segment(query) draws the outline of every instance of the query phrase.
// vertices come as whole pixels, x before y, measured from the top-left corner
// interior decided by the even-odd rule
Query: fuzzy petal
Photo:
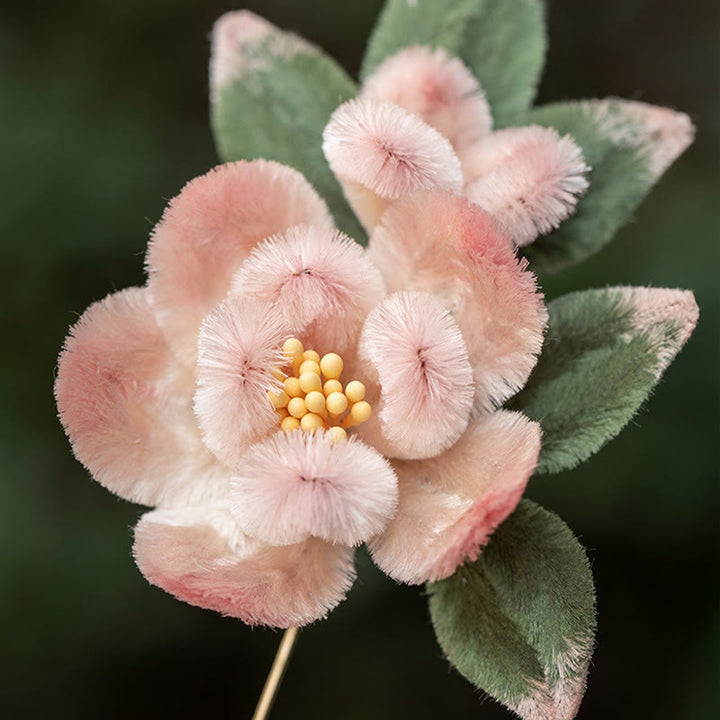
[[[531,243],[540,235],[548,233],[571,215],[575,208],[579,196],[585,192],[588,186],[586,174],[590,169],[585,163],[580,149],[569,136],[560,137],[554,129],[537,126],[500,130],[478,145],[478,157],[473,159],[474,171],[481,175],[466,187],[466,195],[473,202],[479,205],[506,227],[514,242],[521,246]]]
[[[390,445],[392,457],[410,459],[431,457],[450,447],[466,429],[474,397],[473,374],[461,332],[447,309],[432,294],[417,292],[398,292],[389,297],[368,316],[361,337],[359,353],[369,364],[382,386],[379,415],[382,433]]]
[[[377,566],[398,581],[414,585],[451,576],[464,561],[474,561],[494,530],[515,508],[536,465],[540,447],[540,426],[520,414],[502,410],[473,421],[465,434],[451,449],[436,458],[419,462],[394,462],[399,477],[400,499],[397,514],[384,533],[370,543],[370,550]]]
[[[243,531],[273,545],[293,544],[315,536],[330,542],[356,546],[383,530],[395,511],[397,503],[397,479],[389,463],[376,451],[353,438],[335,445],[326,432],[307,433],[298,431],[289,433],[280,432],[252,446],[239,462],[231,482],[232,512]]]
[[[434,293],[452,314],[462,333],[474,372],[477,404],[485,410],[499,405],[523,386],[535,364],[542,345],[547,313],[533,273],[526,270],[527,262],[518,260],[507,235],[489,215],[463,198],[443,193],[420,193],[398,202],[388,209],[370,240],[369,254],[384,275],[389,293],[401,289],[423,290]]]
[[[371,230],[388,204],[408,194],[420,190],[437,189],[461,192],[463,182],[460,163],[448,140],[418,117],[391,103],[371,100],[353,100],[337,107],[323,133],[323,150],[331,168],[340,182],[348,200],[366,229]]]
[[[277,427],[278,417],[267,396],[267,392],[277,385],[270,372],[272,368],[283,365],[282,344],[290,334],[279,310],[269,303],[238,297],[230,297],[205,318],[201,327],[198,345],[197,384],[194,409],[206,444],[225,465],[233,468],[242,454],[251,444]]]
[[[385,100],[393,103],[417,115],[447,138],[462,162],[466,150],[491,131],[492,121],[489,105],[479,84],[471,72],[459,59],[452,57],[442,48],[433,49],[423,46],[412,46],[403,49],[386,59],[364,82],[361,97],[365,99]]]
[[[172,346],[185,363],[191,364],[195,361],[197,336],[202,319],[226,296],[233,274],[258,242],[295,224],[309,223],[331,228],[332,222],[325,203],[298,171],[274,162],[256,160],[251,162],[244,161],[222,165],[187,184],[179,195],[172,200],[153,232],[146,260],[149,276],[149,286],[158,319]]]
[[[137,565],[148,581],[185,602],[237,618],[250,625],[260,624],[283,628],[305,625],[323,617],[343,600],[355,578],[352,550],[313,539],[293,546],[275,547],[265,545],[243,534],[226,508],[221,505],[149,512],[142,517],[135,530],[134,554]]]
[[[202,444],[191,406],[192,375],[175,363],[164,336],[153,316],[146,289],[128,288],[90,306],[71,330],[60,356],[55,391],[60,417],[76,456],[102,485],[125,499],[144,504],[174,506],[211,500],[226,493],[229,475]]]
[[[381,300],[385,293],[384,282],[379,271],[368,258],[365,250],[343,233],[318,227],[296,226],[282,234],[269,239],[257,246],[235,276],[231,292],[277,304],[291,332],[308,338],[314,348],[320,352],[343,352],[355,344],[363,321],[371,309]]]

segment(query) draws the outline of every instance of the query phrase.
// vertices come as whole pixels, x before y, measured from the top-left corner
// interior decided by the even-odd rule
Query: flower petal
[[[474,395],[473,374],[461,332],[452,317],[439,300],[429,293],[400,292],[392,295],[370,313],[364,326],[359,348],[360,355],[368,362],[381,385],[381,403],[379,415],[382,433],[392,448],[391,457],[414,459],[434,456],[446,449],[458,439],[467,426]]]
[[[448,139],[462,162],[466,149],[491,132],[492,120],[489,105],[479,84],[469,69],[457,58],[452,57],[442,48],[432,49],[425,46],[412,46],[403,49],[388,58],[363,82],[361,98],[389,101],[419,116]]]
[[[143,515],[135,530],[134,554],[137,565],[148,581],[185,602],[238,618],[250,625],[260,624],[283,628],[305,625],[323,617],[343,600],[355,578],[352,550],[313,539],[293,546],[275,547],[265,545],[242,534],[226,507],[220,506],[154,511]]]
[[[177,366],[152,312],[146,288],[128,288],[90,306],[71,330],[59,359],[55,393],[61,421],[70,439],[76,456],[102,485],[124,498],[142,504],[171,506],[210,500],[226,493],[229,475],[202,444],[191,406],[193,379],[188,371]]]
[[[418,190],[439,189],[460,192],[463,184],[460,163],[448,140],[418,117],[390,103],[370,100],[353,100],[337,107],[323,133],[323,150],[331,168],[340,182],[348,200],[366,229],[372,230],[388,203]]]
[[[194,409],[206,444],[219,460],[229,467],[234,467],[245,449],[277,426],[278,417],[266,394],[277,385],[270,370],[283,364],[282,346],[289,333],[279,310],[271,304],[238,297],[229,297],[206,317],[202,324],[198,343],[197,386]]]
[[[394,462],[399,479],[400,497],[398,511],[384,533],[369,544],[374,561],[383,571],[398,581],[411,584],[440,580],[453,574],[459,565],[468,560],[475,560],[494,530],[515,508],[535,467],[540,449],[540,426],[520,414],[502,410],[474,420],[465,434],[451,449],[438,457],[420,462]]]
[[[149,276],[149,286],[158,319],[172,346],[185,363],[192,364],[195,360],[197,335],[202,319],[226,296],[233,274],[258,242],[295,224],[310,223],[330,228],[332,224],[326,205],[300,173],[290,167],[262,160],[222,165],[187,184],[178,196],[171,201],[153,232],[146,260]]]
[[[548,233],[573,213],[579,196],[588,188],[588,182],[585,176],[590,169],[584,162],[581,150],[569,136],[560,137],[554,129],[537,126],[500,130],[478,144],[477,156],[472,160],[474,166],[471,174],[480,176],[467,186],[466,195],[474,203],[479,205],[506,227],[515,243],[521,246],[531,243],[540,235]]]
[[[355,344],[363,321],[372,307],[385,295],[384,282],[379,271],[368,258],[365,250],[343,233],[313,226],[295,226],[284,233],[267,240],[256,247],[233,279],[233,292],[244,296],[257,298],[276,304],[294,334],[308,337],[314,348],[320,352],[343,352]]]
[[[326,432],[308,433],[298,431],[289,433],[280,432],[252,446],[239,462],[231,481],[232,512],[243,531],[266,542],[278,545],[297,543],[309,537],[318,537],[333,543],[358,545],[382,531],[394,513],[397,503],[397,479],[388,462],[374,450],[353,438],[335,445]]]
[[[466,200],[446,193],[421,193],[399,201],[388,209],[370,240],[369,255],[384,275],[389,293],[401,289],[425,290],[438,296],[453,315],[462,333],[474,371],[477,404],[484,409],[499,405],[525,384],[541,349],[547,313],[533,273],[526,270],[527,262],[518,260],[507,235],[489,215]]]

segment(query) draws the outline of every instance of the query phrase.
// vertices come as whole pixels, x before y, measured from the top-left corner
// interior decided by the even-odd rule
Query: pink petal
[[[585,175],[590,169],[585,163],[580,149],[569,136],[560,137],[554,129],[535,126],[498,131],[480,144],[480,158],[475,159],[476,169],[481,169],[483,174],[466,187],[468,199],[482,207],[506,227],[515,243],[521,246],[531,243],[540,235],[548,233],[573,213],[579,196],[589,187]]]
[[[323,150],[331,168],[340,182],[349,201],[359,218],[368,230],[373,228],[388,203],[415,191],[434,188],[459,192],[462,188],[462,173],[459,161],[447,139],[416,116],[390,103],[370,100],[351,100],[336,109],[324,131],[323,138]]]
[[[280,432],[252,446],[239,462],[231,482],[232,512],[243,531],[273,545],[293,544],[315,536],[330,542],[356,546],[382,531],[394,513],[397,503],[397,479],[388,462],[374,450],[351,437],[345,442],[334,444],[326,432],[307,433],[298,431],[290,433]]]
[[[285,628],[305,625],[324,617],[343,600],[355,577],[352,550],[313,539],[293,546],[275,547],[265,545],[246,536],[238,529],[230,513],[221,505],[149,512],[142,517],[135,530],[134,554],[137,565],[148,581],[185,602],[238,618],[250,625],[259,624]]]
[[[193,379],[188,371],[178,367],[154,318],[145,288],[128,288],[90,306],[71,330],[59,359],[55,393],[61,420],[77,457],[101,484],[122,497],[142,504],[174,506],[213,499],[226,493],[229,475],[202,444],[191,406]]]
[[[472,73],[459,59],[451,57],[443,48],[434,49],[421,46],[412,46],[403,49],[386,59],[363,84],[361,98],[389,101],[419,116],[448,139],[462,161],[466,149],[491,131],[492,120],[488,103],[482,90]]]
[[[400,497],[398,511],[384,533],[370,543],[370,550],[377,566],[398,581],[414,585],[449,577],[464,561],[474,561],[494,530],[515,508],[536,465],[540,447],[540,427],[519,413],[501,410],[474,420],[464,435],[450,450],[435,458],[419,462],[394,462],[399,477]]]
[[[290,334],[280,311],[274,306],[264,302],[231,296],[206,317],[201,327],[198,345],[197,384],[194,408],[205,443],[221,462],[233,468],[246,448],[268,433],[277,429],[278,417],[267,396],[267,392],[277,386],[270,369],[283,365],[282,344]]]
[[[474,395],[473,374],[461,332],[450,314],[438,299],[429,293],[413,292],[400,292],[392,295],[370,313],[364,326],[359,348],[360,355],[368,361],[382,388],[379,417],[382,432],[392,448],[391,457],[410,459],[431,457],[445,450],[459,438],[467,426]]]
[[[300,173],[293,169],[273,162],[256,160],[251,162],[243,161],[220,166],[187,184],[180,194],[172,200],[153,232],[146,261],[149,273],[149,286],[159,322],[176,352],[190,365],[195,361],[197,336],[202,318],[225,297],[234,273],[257,243],[298,223],[311,223],[330,228],[332,224],[326,205]]]
[[[294,334],[308,338],[313,348],[320,352],[343,352],[350,347],[354,347],[363,321],[370,310],[385,294],[383,279],[379,271],[368,258],[365,250],[344,234],[324,228],[308,226],[295,226],[282,234],[269,239],[257,246],[235,276],[233,283],[233,292],[244,296],[257,298],[276,304]]]
[[[547,313],[533,273],[526,270],[527,262],[518,260],[509,238],[490,216],[464,199],[441,193],[421,193],[397,202],[387,211],[370,239],[369,254],[384,275],[389,293],[404,288],[434,293],[452,314],[462,333],[474,373],[477,404],[486,409],[499,405],[523,386],[535,364],[542,345]]]

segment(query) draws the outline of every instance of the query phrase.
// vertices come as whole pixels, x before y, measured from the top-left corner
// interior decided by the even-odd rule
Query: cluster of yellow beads
[[[287,360],[288,373],[272,368],[272,375],[283,383],[283,388],[278,392],[268,392],[269,398],[279,415],[281,428],[287,432],[298,430],[309,432],[323,429],[330,433],[334,443],[347,439],[347,429],[368,420],[372,413],[371,405],[364,400],[365,388],[362,382],[353,379],[344,389],[340,379],[344,365],[342,358],[337,353],[329,353],[321,357],[315,350],[306,350],[298,338],[290,338],[283,344],[283,352]]]

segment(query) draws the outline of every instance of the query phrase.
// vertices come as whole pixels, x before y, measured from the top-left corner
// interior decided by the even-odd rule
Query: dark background
[[[52,389],[56,357],[68,327],[89,303],[116,289],[143,282],[142,259],[148,233],[169,197],[216,162],[207,113],[208,32],[215,17],[234,6],[226,2],[181,0],[41,1],[0,6],[0,136],[2,283],[0,554],[0,713],[12,718],[249,717],[280,636],[185,605],[146,584],[130,558],[131,529],[142,509],[110,496],[75,462],[55,416]],[[550,50],[538,100],[617,95],[687,110],[700,129],[696,144],[673,168],[611,245],[586,263],[542,282],[549,298],[573,289],[626,283],[695,289],[702,312],[699,328],[646,407],[618,439],[576,471],[533,479],[528,495],[560,514],[589,549],[598,590],[599,636],[581,718],[717,718],[718,316],[718,140],[717,5],[709,1],[606,0],[602,3],[553,0],[549,8]],[[509,718],[448,667],[435,643],[422,592],[386,581],[362,556],[355,590],[327,621],[304,630],[272,718]],[[275,2],[248,4],[280,26],[294,29],[325,48],[354,73],[381,0]]]

